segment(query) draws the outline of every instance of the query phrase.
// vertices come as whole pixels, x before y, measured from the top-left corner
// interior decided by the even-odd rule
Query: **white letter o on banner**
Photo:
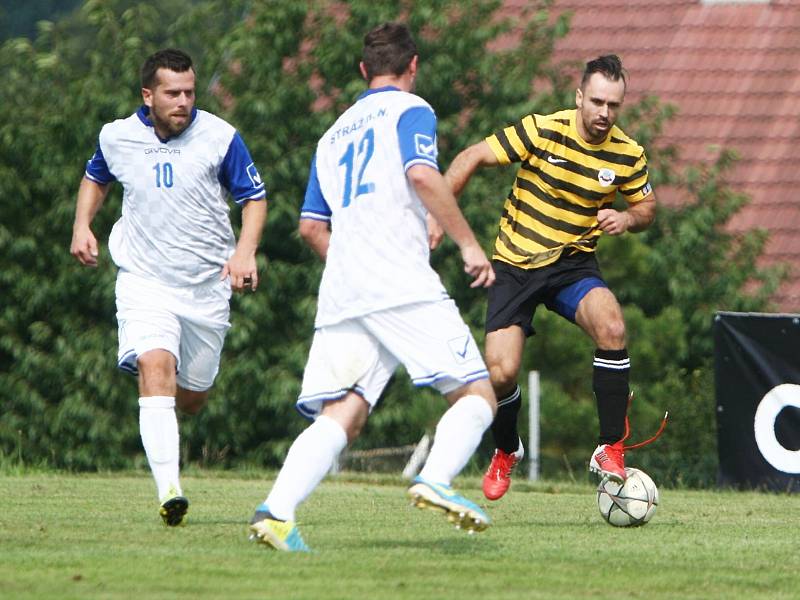
[[[779,443],[775,434],[775,421],[782,409],[788,406],[792,406],[800,409],[800,385],[792,384],[782,384],[775,387],[764,396],[759,404],[755,413],[754,422],[755,439],[758,447],[763,456],[773,467],[782,472],[794,474],[800,473],[800,450],[792,451],[788,450]]]

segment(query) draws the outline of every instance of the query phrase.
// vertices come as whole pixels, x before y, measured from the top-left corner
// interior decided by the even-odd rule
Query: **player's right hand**
[[[91,230],[88,228],[82,228],[74,229],[71,243],[70,252],[80,263],[86,266],[97,267],[98,247],[97,241]]]
[[[467,246],[461,249],[462,258],[464,262],[464,271],[474,278],[470,286],[471,288],[482,287],[489,287],[495,282],[495,274],[490,262],[479,245],[476,244]]]

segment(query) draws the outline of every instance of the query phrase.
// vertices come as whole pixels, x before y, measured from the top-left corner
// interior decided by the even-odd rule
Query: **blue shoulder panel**
[[[94,155],[87,162],[85,172],[85,177],[102,185],[109,184],[117,179],[110,171],[103,155],[100,145],[98,141]]]
[[[324,221],[330,221],[332,212],[322,193],[317,173],[316,164],[316,156],[313,157],[311,164],[308,182],[305,194],[304,202],[301,209],[300,219],[310,219]]]
[[[416,164],[425,164],[438,170],[437,158],[438,154],[436,131],[437,124],[434,112],[428,107],[419,106],[408,109],[400,116],[397,127],[404,170],[408,170],[412,166]]]
[[[235,201],[240,204],[250,200],[258,200],[266,198],[265,186],[245,144],[239,133],[235,132],[227,152],[220,166],[218,177],[221,184],[228,190]]]

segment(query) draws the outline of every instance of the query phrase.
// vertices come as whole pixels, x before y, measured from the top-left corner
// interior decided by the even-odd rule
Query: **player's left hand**
[[[622,234],[626,232],[630,225],[630,216],[624,211],[619,211],[612,209],[600,209],[597,214],[598,225],[601,230],[606,233],[613,236]]]
[[[248,290],[255,292],[258,284],[258,276],[255,255],[246,256],[242,256],[235,252],[228,261],[223,268],[220,279],[223,280],[230,276],[231,287],[234,292],[242,292]]]
[[[444,230],[435,218],[429,213],[428,214],[426,220],[427,221],[428,241],[430,250],[435,250],[440,244],[444,236]]]

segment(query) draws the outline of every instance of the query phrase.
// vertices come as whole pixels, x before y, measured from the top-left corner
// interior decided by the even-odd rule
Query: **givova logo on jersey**
[[[414,135],[416,153],[421,156],[435,160],[438,155],[437,142],[436,138],[423,134],[418,133]]]
[[[448,341],[448,345],[457,363],[462,364],[472,360],[479,354],[475,343],[471,335],[463,335]]]
[[[263,183],[261,177],[254,163],[252,162],[247,166],[246,171],[250,180],[254,187],[260,187]]]

